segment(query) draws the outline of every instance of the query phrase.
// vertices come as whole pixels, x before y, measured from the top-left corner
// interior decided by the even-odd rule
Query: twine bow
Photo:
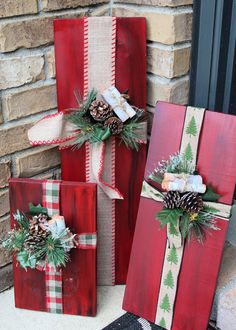
[[[126,101],[123,97],[120,96],[119,98],[113,90],[111,93],[112,97],[116,100],[116,104],[113,104],[114,109],[115,108],[118,107],[122,108],[122,109],[129,117],[129,113],[128,113],[125,105]]]

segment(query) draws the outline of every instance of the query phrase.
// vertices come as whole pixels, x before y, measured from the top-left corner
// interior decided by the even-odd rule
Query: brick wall
[[[53,39],[53,19],[59,17],[81,17],[85,15],[107,15],[111,14],[119,16],[146,16],[148,27],[147,37],[148,41],[147,52],[147,73],[148,93],[147,100],[150,117],[150,125],[156,99],[184,104],[188,99],[190,45],[192,18],[192,0],[59,0],[5,0],[0,2],[0,155],[0,240],[9,229],[9,198],[8,182],[9,176],[22,177],[36,177],[45,178],[58,177],[60,173],[60,160],[57,148],[51,147],[41,147],[31,148],[26,137],[27,129],[38,119],[44,115],[55,111],[57,106],[56,96]],[[12,284],[10,256],[0,249],[0,292]]]

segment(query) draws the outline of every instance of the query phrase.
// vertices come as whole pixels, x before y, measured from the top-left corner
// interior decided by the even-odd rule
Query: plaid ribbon
[[[57,181],[48,180],[43,182],[43,205],[46,209],[47,207],[48,214],[50,217],[54,215],[55,214],[59,214],[60,212],[59,197],[60,183],[61,182]]]
[[[62,288],[62,273],[61,269],[57,270],[52,266],[50,266],[47,262],[45,269],[46,290],[46,301],[47,311],[51,313],[55,313],[62,314],[63,312]]]
[[[77,243],[78,243],[77,247],[81,249],[96,249],[97,241],[97,234],[95,233],[84,233],[77,235],[76,240],[77,238]]]
[[[46,262],[45,271],[46,293],[46,307],[48,312],[53,313],[63,313],[62,288],[62,269],[55,269],[55,267],[51,266]],[[48,214],[49,216],[53,216],[55,214],[60,214],[60,195],[59,197],[60,189],[60,183],[61,182],[57,181],[48,180],[43,182],[43,207],[47,208]]]
[[[51,313],[55,313],[62,314],[63,312],[62,282],[62,269],[57,269],[53,266],[47,263],[44,268],[45,272],[46,292],[46,303],[47,311]],[[43,207],[47,208],[49,217],[55,214],[60,214],[60,181],[47,180],[43,182]],[[96,233],[83,233],[76,236],[77,248],[84,249],[95,249],[97,244],[97,237]]]

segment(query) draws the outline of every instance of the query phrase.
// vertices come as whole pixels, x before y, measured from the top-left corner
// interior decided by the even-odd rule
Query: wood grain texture
[[[209,320],[216,284],[228,223],[227,221],[216,219],[218,227],[222,230],[207,233],[204,245],[194,242],[185,245],[184,253],[178,283],[172,330],[205,330]],[[155,220],[155,214],[164,206],[160,203],[141,197],[127,281],[127,285],[124,298],[123,308],[128,311],[154,322],[155,318],[160,284],[166,238],[166,229],[160,229],[159,222]],[[212,184],[216,191],[222,194],[220,201],[231,205],[236,179],[236,167],[235,163],[236,155],[236,117],[211,112],[207,110],[200,138],[197,166],[201,175],[203,175],[205,182]],[[159,161],[178,151],[180,145],[186,108],[182,106],[159,102],[155,114],[145,175],[146,180],[149,174],[156,166]]]
[[[136,219],[142,180],[144,171],[146,156],[146,147],[142,145],[138,153],[128,149],[116,139],[116,153],[115,168],[116,186],[126,198],[122,201],[116,201],[116,206],[115,253],[116,284],[120,284],[125,283],[126,279],[133,236]],[[116,65],[116,78],[115,85],[121,91],[128,89],[131,99],[131,103],[144,109],[146,105],[146,24],[144,18],[117,18]],[[82,96],[83,94],[83,65],[84,61],[83,34],[83,19],[56,20],[54,25],[55,29],[55,52],[56,60],[58,99],[59,111],[75,106],[74,90],[77,89]],[[85,181],[85,146],[76,151],[69,149],[61,151],[62,171],[62,177],[64,180]]]
[[[88,250],[74,249],[70,252],[71,260],[63,270],[63,309],[65,314],[96,316],[96,250]],[[96,232],[96,185],[94,184],[67,182],[62,182],[60,190],[60,205],[61,215],[65,216],[66,224],[73,233]],[[19,308],[42,311],[46,311],[45,289],[45,276],[43,271],[33,270],[25,270],[16,265],[16,261],[14,258],[14,275],[15,305]],[[14,226],[13,214],[18,209],[24,212],[28,211],[28,205],[31,201],[34,204],[42,203],[42,180],[24,179],[10,179],[10,186],[11,225]]]

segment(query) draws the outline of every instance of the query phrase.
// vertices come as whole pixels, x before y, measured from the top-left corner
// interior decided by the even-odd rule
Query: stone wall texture
[[[90,15],[144,16],[147,20],[147,82],[148,86],[147,105],[149,115],[149,131],[151,128],[152,118],[156,101],[161,100],[184,104],[188,102],[189,74],[192,22],[192,0],[48,0],[5,0],[0,2],[0,165],[0,238],[1,240],[9,229],[9,197],[8,180],[11,176],[18,177],[26,177],[49,178],[60,175],[60,159],[58,150],[54,147],[38,147],[32,148],[29,144],[26,136],[28,128],[43,115],[56,111],[57,107],[53,36],[53,19],[60,17],[79,17]],[[0,249],[0,292],[12,285],[11,266],[11,257]]]

